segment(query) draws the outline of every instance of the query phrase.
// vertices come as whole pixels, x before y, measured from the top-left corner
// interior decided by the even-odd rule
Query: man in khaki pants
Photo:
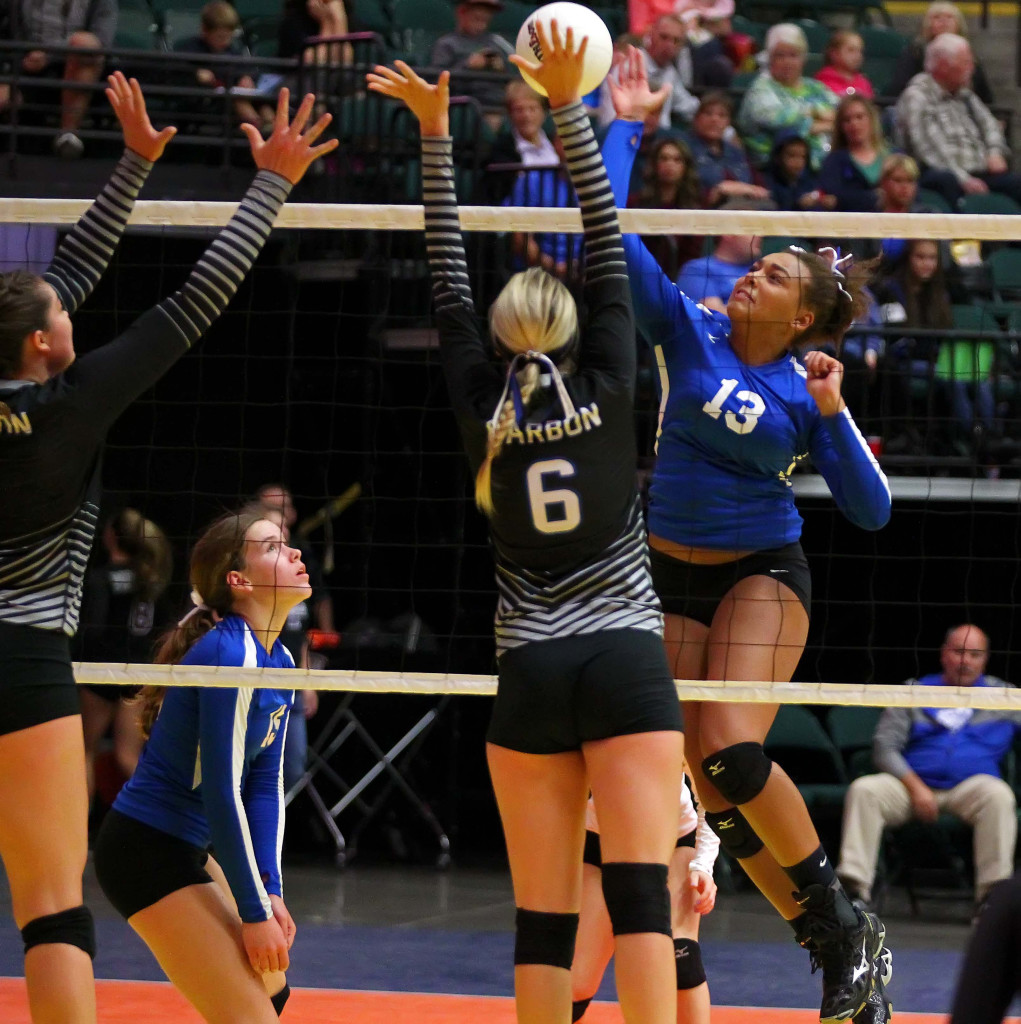
[[[1015,795],[1000,775],[1000,764],[1021,725],[1021,712],[928,708],[887,708],[879,719],[873,739],[873,761],[881,773],[860,777],[851,784],[845,802],[840,860],[837,873],[849,894],[869,902],[884,826],[905,824],[911,817],[933,823],[941,812],[952,813],[973,827],[977,903],[994,883],[1012,876],[1017,825]],[[925,676],[916,683],[933,686],[1005,686],[1001,679],[983,674],[990,650],[987,635],[975,625],[951,627],[941,649],[942,673]]]

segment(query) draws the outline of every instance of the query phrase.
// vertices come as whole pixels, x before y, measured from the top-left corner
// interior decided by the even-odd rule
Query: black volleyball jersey
[[[197,263],[181,289],[144,314],[112,342],[75,360],[69,368],[42,384],[24,380],[0,380],[0,621],[76,633],[85,568],[96,528],[100,490],[100,458],[105,434],[119,414],[149,387],[201,336],[226,306],[256,258],[292,185],[272,172],[260,170],[232,218]],[[99,197],[62,243],[44,279],[55,288],[69,315],[88,297],[108,263],[151,165],[128,150]]]
[[[498,651],[534,640],[627,627],[661,631],[663,618],[649,578],[645,531],[636,489],[636,445],[632,420],[636,349],[628,280],[614,202],[588,117],[579,103],[554,112],[581,209],[585,234],[584,320],[581,324],[578,368],[563,380],[575,409],[567,416],[553,387],[539,393],[492,463],[492,491],[495,510],[489,521],[496,553],[499,594],[496,631]],[[506,368],[489,358],[477,327],[460,234],[449,139],[422,139],[425,219],[434,297],[445,375],[467,453],[474,472],[484,460],[490,419],[504,389]]]

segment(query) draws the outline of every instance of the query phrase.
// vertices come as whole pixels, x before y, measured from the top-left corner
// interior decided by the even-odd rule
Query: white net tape
[[[303,688],[335,692],[478,696],[495,696],[497,683],[495,676],[367,671],[273,669],[243,669],[231,666],[130,665],[80,662],[74,666],[78,684],[239,687],[292,689]],[[677,680],[677,692],[681,700],[794,704],[917,707],[965,707],[990,710],[1021,710],[1021,688],[816,683],[800,682],[700,681]]]
[[[666,234],[713,235],[726,234],[820,238],[890,238],[966,239],[1010,241],[1017,238],[1021,228],[1012,218],[994,215],[839,213],[716,210],[620,210],[621,230],[641,234]],[[295,229],[350,229],[420,231],[424,229],[423,208],[417,205],[293,204],[285,206],[275,223],[277,227]],[[461,221],[464,231],[581,232],[581,216],[577,208],[461,207]],[[237,208],[232,202],[137,201],[129,224],[142,226],[215,227],[225,224]],[[90,205],[84,200],[37,199],[0,199],[0,223],[74,224]]]

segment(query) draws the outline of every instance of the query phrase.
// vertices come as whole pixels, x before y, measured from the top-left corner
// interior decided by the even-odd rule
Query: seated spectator
[[[683,210],[699,209],[701,190],[692,156],[685,143],[677,138],[662,138],[654,146],[645,163],[643,188],[628,198],[628,208]],[[658,234],[642,236],[642,241],[671,281],[677,278],[681,265],[700,255],[703,247],[703,236]]]
[[[928,205],[917,200],[919,169],[916,161],[908,155],[894,152],[887,155],[884,160],[876,190],[878,201],[877,212],[890,213],[917,213],[938,212]],[[857,259],[863,259],[882,256],[887,266],[892,266],[902,255],[907,244],[904,238],[864,238],[849,240],[849,246]]]
[[[878,109],[867,99],[854,95],[845,97],[838,103],[831,150],[824,161],[819,176],[819,188],[836,199],[835,209],[844,212],[869,212],[877,210],[881,203],[879,180],[890,149],[882,133]]]
[[[346,8],[343,0],[284,0],[283,17],[278,30],[278,56],[282,58],[294,58],[304,53],[305,64],[335,64],[341,62],[350,63],[352,56],[350,45],[324,44],[306,48],[306,41],[312,38],[345,35],[350,31]]]
[[[196,36],[183,38],[174,44],[174,53],[242,57],[247,53],[239,38],[240,18],[234,7],[225,0],[212,0],[202,8],[200,15],[200,33]],[[237,88],[255,89],[255,80],[238,65],[230,66],[216,64],[211,67],[198,67],[194,74],[195,81],[199,86],[220,90]],[[260,127],[265,135],[272,131],[275,115],[275,98],[254,102],[248,97],[238,97],[233,100],[233,107],[238,121]]]
[[[117,22],[117,0],[11,0],[7,1],[10,39],[39,45],[21,57],[22,92],[25,99],[30,89],[26,79],[61,79],[88,85],[98,81],[105,65],[103,56],[94,51],[112,47]],[[78,134],[93,93],[73,88],[62,89],[60,96],[60,130],[53,143],[54,153],[66,159],[75,159],[83,153],[84,145]],[[11,101],[10,87],[4,84],[0,89],[0,108]],[[70,47],[74,50],[65,57],[47,53],[49,47]],[[47,90],[38,102],[52,105],[52,90]]]
[[[766,35],[765,46],[768,57],[768,68],[757,76],[745,94],[739,110],[736,125],[744,141],[753,165],[761,167],[768,161],[779,132],[792,130],[808,141],[810,149],[810,168],[817,171],[828,150],[837,99],[825,85],[803,75],[808,40],[801,28],[792,24],[779,24],[771,27]]]
[[[659,116],[658,127],[663,129],[690,124],[700,102],[690,91],[696,84],[696,69],[692,49],[688,44],[686,28],[681,19],[673,13],[659,17],[650,27],[643,38],[640,50],[645,65],[650,89],[654,92],[668,86],[672,89],[666,102],[658,110]],[[616,118],[608,87],[605,82],[600,90],[598,118],[601,125],[606,126]],[[624,55],[618,47],[612,74],[616,74],[616,67]]]
[[[750,270],[761,254],[761,238],[749,235],[724,235],[719,237],[711,255],[694,259],[683,266],[677,279],[677,287],[690,298],[715,311],[726,313],[726,306],[736,282]],[[724,204],[722,209],[763,209],[763,204],[734,199]]]
[[[684,22],[693,57],[695,85],[725,89],[730,87],[737,67],[730,50],[730,39],[733,34],[732,19],[735,12],[734,0],[677,0],[674,11]]]
[[[537,234],[516,232],[511,237],[512,269],[516,271],[532,266],[539,266],[561,279],[572,277],[578,272],[582,238],[581,234],[545,232]],[[561,162],[551,167],[536,167],[521,172],[503,205],[518,207],[551,208],[573,208],[578,204],[567,173],[562,142],[558,133],[554,140],[557,158]]]
[[[1008,150],[1000,124],[969,86],[974,67],[970,44],[961,36],[945,33],[930,42],[926,51],[926,71],[914,77],[897,102],[894,117],[901,146],[916,159],[922,169],[921,186],[939,191],[953,207],[967,194],[1002,192],[1021,202],[1021,176],[1008,172],[1006,158]]]
[[[923,381],[930,396],[935,394],[935,366],[942,341],[937,337],[917,337],[912,333],[915,328],[945,330],[953,328],[952,301],[943,266],[943,252],[937,241],[915,239],[907,242],[901,255],[874,288],[884,325],[896,327],[904,332],[894,336],[887,335],[885,367],[887,375],[886,388],[889,438],[884,449],[890,454],[922,454],[932,447],[926,440],[929,424],[916,425],[912,415],[912,380]],[[953,426],[950,432],[950,445],[963,440],[971,420],[970,411],[966,418]]]
[[[706,207],[714,207],[728,198],[764,199],[768,197],[768,189],[756,184],[744,150],[729,139],[728,134],[732,132],[731,122],[733,104],[726,92],[710,91],[703,95],[686,140],[692,153],[700,184],[703,190],[703,201]]]
[[[509,42],[499,35],[488,30],[494,14],[503,8],[500,0],[466,0],[455,7],[456,30],[443,35],[433,45],[430,57],[430,65],[455,71],[507,72],[512,67],[506,59],[514,50]],[[499,108],[503,101],[504,82],[477,79],[471,80],[461,79],[457,91],[475,97],[485,108]]]
[[[883,711],[873,738],[873,760],[880,773],[860,777],[850,784],[845,803],[840,860],[836,871],[849,896],[871,900],[883,828],[917,820],[933,823],[941,813],[950,813],[974,827],[975,902],[981,903],[992,885],[1012,875],[1017,829],[1016,801],[1012,788],[1002,779],[1000,763],[1011,748],[1021,722],[1021,712],[958,708],[890,708]],[[966,687],[1007,686],[1000,678],[984,675],[989,653],[989,639],[979,627],[967,624],[949,629],[940,652],[941,672],[907,682],[918,685]]]
[[[556,165],[559,161],[555,147],[543,129],[548,113],[546,100],[521,79],[509,81],[505,88],[504,97],[507,119],[494,141],[490,154],[490,161],[494,163],[518,163],[531,166],[545,166]]]
[[[849,30],[838,30],[830,37],[824,55],[826,64],[816,73],[815,78],[824,83],[837,97],[852,96],[861,96],[867,99],[872,99],[874,95],[873,85],[861,72],[864,59],[864,44],[861,36],[856,32]]]
[[[889,96],[899,96],[915,76],[925,70],[925,50],[930,42],[942,33],[951,33],[968,38],[967,20],[957,5],[946,0],[935,0],[924,11],[919,35],[902,51],[888,87]],[[977,96],[987,105],[992,105],[995,101],[987,76],[980,62],[976,62],[972,87]]]
[[[836,198],[820,191],[817,175],[811,170],[809,159],[810,147],[809,142],[795,131],[790,130],[776,134],[774,147],[763,173],[763,180],[777,209],[789,211],[834,209]]]

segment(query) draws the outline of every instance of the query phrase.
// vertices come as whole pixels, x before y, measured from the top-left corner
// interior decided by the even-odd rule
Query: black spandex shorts
[[[793,591],[809,614],[811,610],[811,577],[809,567],[800,543],[795,542],[780,548],[755,552],[734,561],[709,565],[693,563],[674,558],[654,548],[649,549],[653,584],[665,613],[680,615],[710,626],[717,608],[727,593],[742,579],[758,575],[767,576],[784,584]]]
[[[14,732],[57,719],[80,714],[80,702],[70,660],[69,638],[61,632],[20,625],[0,623],[0,735]]]
[[[498,691],[487,736],[490,742],[522,753],[549,754],[578,750],[583,743],[625,734],[682,729],[680,706],[659,633],[634,629],[620,629],[528,643],[505,652],[500,659]]]
[[[110,810],[104,818],[94,845],[94,866],[100,886],[115,909],[126,919],[174,892],[191,885],[214,882],[205,868],[208,857],[208,851],[114,810]]]
[[[583,862],[598,868],[602,867],[600,834],[586,829],[583,857]],[[696,831],[692,830],[676,840],[675,848],[695,848]]]

